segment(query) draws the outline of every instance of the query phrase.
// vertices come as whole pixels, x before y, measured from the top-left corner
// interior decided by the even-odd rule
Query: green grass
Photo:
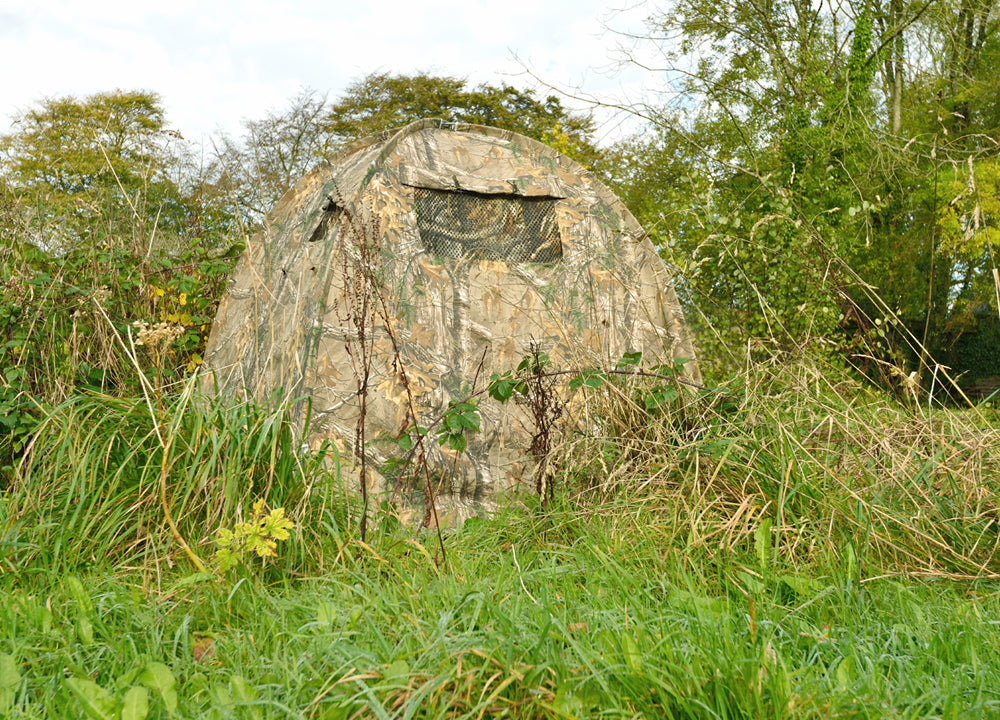
[[[105,690],[108,711],[118,712],[129,688],[147,688],[148,717],[169,717],[165,701],[141,673],[159,662],[173,680],[178,717],[901,717],[981,717],[1000,712],[1000,646],[998,598],[993,589],[942,581],[916,583],[887,579],[864,582],[779,568],[763,573],[736,557],[714,558],[665,545],[653,509],[618,508],[614,515],[559,511],[543,521],[524,510],[470,526],[449,537],[452,567],[438,570],[421,541],[408,532],[379,537],[372,545],[349,544],[335,569],[314,578],[269,586],[253,576],[221,580],[189,575],[152,592],[139,574],[63,576],[33,590],[9,589],[0,617],[4,653],[13,658],[14,673],[6,676],[7,707],[12,717],[78,717],[83,691]],[[512,525],[524,528],[509,540]]]
[[[190,387],[161,405],[97,395],[75,395],[46,419],[0,505],[0,716],[18,718],[492,718],[828,718],[971,718],[1000,716],[1000,571],[998,519],[1000,444],[992,412],[910,408],[828,367],[805,361],[755,364],[719,391],[676,412],[650,416],[634,404],[635,388],[622,380],[591,392],[578,412],[588,433],[569,433],[550,459],[558,471],[557,501],[544,511],[533,497],[514,498],[492,519],[470,521],[443,537],[448,562],[442,562],[437,537],[381,518],[364,543],[358,535],[357,507],[343,492],[348,466],[299,453],[286,411],[207,403]],[[296,525],[273,559],[248,561],[228,574],[213,569],[214,532],[244,520],[257,498],[284,509]]]

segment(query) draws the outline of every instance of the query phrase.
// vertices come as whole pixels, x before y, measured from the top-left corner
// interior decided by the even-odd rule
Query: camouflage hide
[[[328,438],[357,466],[361,384],[367,376],[364,443],[372,492],[392,493],[422,513],[425,484],[380,472],[389,458],[402,456],[396,441],[406,425],[430,426],[450,405],[485,387],[491,373],[514,369],[535,343],[560,368],[610,367],[627,352],[642,351],[644,365],[686,358],[687,379],[700,382],[693,344],[666,267],[630,212],[589,171],[548,147],[520,135],[487,127],[424,121],[359,142],[315,168],[281,199],[239,262],[212,329],[206,361],[219,392],[265,401],[276,396],[295,402],[302,422],[308,397],[313,418],[303,440],[315,449]],[[467,450],[456,454],[429,437],[426,461],[438,495],[437,509],[459,520],[491,508],[498,493],[530,480],[532,421],[524,408],[513,402],[501,404],[483,395],[480,400],[482,431],[469,436]]]

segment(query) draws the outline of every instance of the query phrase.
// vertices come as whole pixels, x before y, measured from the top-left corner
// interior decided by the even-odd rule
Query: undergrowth
[[[998,649],[997,419],[990,409],[960,411],[896,401],[820,357],[804,353],[748,362],[745,371],[710,391],[679,393],[670,404],[648,403],[651,378],[625,374],[576,385],[548,461],[556,495],[515,494],[490,519],[473,519],[444,536],[449,562],[440,566],[436,536],[397,523],[386,505],[362,541],[362,506],[346,485],[350,470],[331,445],[313,453],[299,446],[285,409],[215,402],[201,396],[194,377],[175,398],[117,398],[94,392],[75,394],[49,414],[31,440],[0,508],[0,712],[15,717],[144,717],[461,718],[684,717],[978,717],[1000,711]],[[234,527],[269,549],[222,568],[213,559],[218,540]]]
[[[656,520],[681,546],[726,553],[766,545],[767,557],[797,566],[850,558],[859,573],[998,580],[1000,441],[993,411],[959,411],[909,406],[872,390],[849,372],[822,365],[817,358],[784,356],[757,363],[732,381],[697,396],[689,392],[667,406],[644,405],[649,378],[623,375],[574,392],[559,443],[552,448],[548,471],[568,502],[592,509],[611,499],[655,500],[662,508]],[[117,398],[95,392],[75,395],[54,410],[33,437],[5,500],[4,564],[21,575],[35,566],[58,570],[106,564],[161,568],[181,562],[205,571],[216,531],[240,521],[256,499],[286,512],[297,528],[282,561],[282,572],[293,575],[322,572],[325,558],[340,547],[322,527],[326,513],[334,512],[345,529],[361,520],[352,510],[349,474],[332,443],[313,453],[300,446],[286,410],[202,398],[192,378],[182,394],[167,402]]]
[[[606,498],[623,491],[665,499],[674,526],[687,544],[725,551],[758,543],[764,526],[771,555],[797,564],[815,562],[816,558],[853,556],[865,572],[998,579],[998,507],[1000,472],[1000,436],[995,409],[946,409],[936,402],[915,406],[875,390],[850,370],[833,366],[821,356],[782,354],[749,363],[742,373],[686,405],[685,411],[651,412],[636,401],[634,382],[602,386],[600,401],[582,404],[583,425],[592,430],[567,439],[560,450],[565,479],[578,487],[582,497]]]

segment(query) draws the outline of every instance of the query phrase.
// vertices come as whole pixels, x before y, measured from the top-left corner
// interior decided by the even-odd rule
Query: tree
[[[786,347],[832,331],[845,311],[841,294],[847,279],[831,272],[830,258],[857,229],[858,222],[848,208],[862,203],[855,197],[867,189],[857,178],[862,156],[851,151],[869,131],[861,116],[868,110],[867,93],[872,82],[869,34],[845,46],[842,18],[822,13],[823,8],[806,2],[711,2],[680,0],[652,16],[651,35],[674,40],[665,46],[664,61],[680,98],[673,107],[641,106],[637,110],[652,123],[642,144],[649,163],[626,184],[638,182],[642,192],[620,190],[626,197],[642,199],[631,206],[645,225],[667,226],[665,253],[690,266],[691,315],[705,314],[703,325],[716,335],[701,333],[709,357],[722,358],[725,349],[761,343]],[[687,167],[687,172],[672,171],[677,192],[664,193],[658,168],[668,158],[671,167]],[[668,197],[673,206],[649,206],[651,196]]]
[[[663,74],[679,102],[625,106],[651,123],[639,146],[652,163],[619,178],[641,220],[685,217],[683,224],[659,221],[674,257],[690,258],[695,306],[708,315],[705,325],[730,337],[722,345],[752,339],[793,345],[818,334],[850,353],[853,334],[884,318],[895,324],[896,351],[906,351],[905,338],[922,340],[925,352],[909,356],[923,368],[941,348],[942,332],[964,296],[985,302],[992,261],[986,195],[960,191],[979,176],[989,188],[990,158],[997,155],[997,79],[984,68],[997,63],[997,8],[988,0],[851,1],[844,3],[676,0],[653,13],[648,39],[664,50]],[[683,193],[694,188],[697,198],[684,204]],[[889,349],[890,361],[901,362],[904,356]],[[678,163],[689,167],[687,174],[674,171]],[[673,183],[674,192],[663,190],[662,181]]]
[[[313,91],[304,91],[295,96],[283,111],[272,111],[261,121],[246,121],[243,139],[221,138],[219,149],[218,183],[239,198],[251,218],[259,219],[303,175],[324,157],[346,147],[353,141],[424,118],[439,118],[445,121],[486,124],[512,130],[544,142],[586,164],[597,162],[600,154],[589,137],[594,127],[590,118],[569,112],[554,95],[541,100],[530,90],[484,84],[470,88],[464,79],[423,74],[401,76],[376,72],[354,83],[334,102]]]
[[[143,242],[152,238],[154,225],[160,234],[180,232],[187,215],[178,185],[169,175],[175,164],[169,148],[175,136],[166,129],[164,111],[157,94],[142,91],[100,93],[80,101],[72,97],[47,98],[14,119],[16,131],[0,139],[0,168],[12,187],[36,209],[36,219],[48,222],[47,244],[68,247],[100,237],[106,243]]]
[[[490,125],[516,132],[549,144],[559,140],[564,146],[556,148],[585,162],[597,153],[590,139],[594,124],[590,117],[573,114],[565,108],[557,97],[551,95],[539,100],[531,90],[521,90],[505,84],[497,87],[485,83],[470,89],[465,80],[452,77],[439,77],[421,74],[407,76],[376,72],[349,86],[343,97],[331,106],[325,121],[330,130],[345,141],[352,140],[406,124],[422,118],[439,118],[445,121]]]
[[[324,157],[336,151],[342,144],[340,138],[325,126],[324,117],[328,110],[327,97],[310,90],[303,90],[290,100],[286,108],[280,111],[272,110],[262,119],[244,121],[244,136],[239,140],[223,134],[217,142],[214,192],[231,198],[235,205],[244,211],[244,221],[250,224],[257,223],[284,193]]]

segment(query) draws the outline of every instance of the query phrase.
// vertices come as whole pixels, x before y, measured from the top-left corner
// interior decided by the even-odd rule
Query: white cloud
[[[607,66],[616,39],[603,34],[600,19],[606,12],[605,0],[509,0],[505,2],[413,2],[409,0],[384,0],[378,4],[340,0],[307,0],[280,4],[263,0],[174,0],[166,3],[108,0],[30,0],[0,13],[0,65],[6,69],[0,101],[0,132],[9,131],[11,116],[47,96],[84,95],[120,88],[159,91],[172,125],[190,139],[199,140],[219,129],[238,134],[242,118],[260,118],[269,109],[282,106],[303,86],[336,96],[353,80],[376,70],[400,73],[424,71],[463,77],[473,81],[533,86],[514,54],[545,81],[559,87],[578,85],[592,94],[618,92],[622,83],[637,88],[637,80],[608,77],[594,71]]]

